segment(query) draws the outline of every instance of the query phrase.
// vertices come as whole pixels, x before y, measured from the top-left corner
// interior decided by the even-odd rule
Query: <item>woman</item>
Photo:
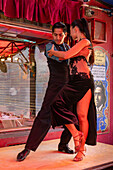
[[[54,51],[54,45],[52,48],[49,52],[49,56],[53,55],[58,57],[61,59],[65,60],[70,58],[70,78],[69,82],[65,85],[58,95],[55,101],[52,106],[53,119],[52,123],[53,127],[61,125],[65,125],[70,131],[71,132],[74,139],[75,146],[75,150],[77,153],[74,159],[74,161],[80,161],[82,160],[84,155],[85,155],[85,142],[91,145],[95,145],[96,143],[96,111],[94,101],[94,86],[93,79],[88,66],[88,62],[93,65],[94,59],[93,50],[92,45],[90,40],[90,36],[87,22],[83,17],[82,19],[78,19],[73,22],[70,27],[70,33],[73,39],[74,40],[78,39],[78,43],[71,48],[71,49],[66,52],[62,52]],[[74,125],[74,124],[76,120],[76,115],[73,113],[69,111],[69,107],[74,103],[76,103],[77,109],[77,114],[79,121],[79,123],[80,131],[83,132],[84,136],[78,131]]]

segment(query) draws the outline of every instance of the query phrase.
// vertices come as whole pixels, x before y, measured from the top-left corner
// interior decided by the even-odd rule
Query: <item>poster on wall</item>
[[[92,67],[91,71],[94,77],[95,87],[94,93],[96,109],[97,111],[97,133],[100,134],[108,133],[110,128],[110,101],[109,97],[110,98],[109,92],[110,86],[110,74],[109,59],[109,55],[107,51],[105,51],[105,49],[99,46],[95,46],[94,48],[95,60],[93,67]]]

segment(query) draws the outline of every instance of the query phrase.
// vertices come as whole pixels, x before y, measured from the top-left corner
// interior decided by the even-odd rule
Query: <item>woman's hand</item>
[[[54,48],[54,44],[53,43],[52,47],[48,52],[48,56],[51,57],[52,57],[53,54],[54,56],[54,50],[55,52]]]
[[[52,45],[52,47],[48,52],[48,56],[51,57],[54,55],[55,56],[59,58],[65,59],[65,53],[67,52],[63,51],[55,51],[54,49],[54,45]]]

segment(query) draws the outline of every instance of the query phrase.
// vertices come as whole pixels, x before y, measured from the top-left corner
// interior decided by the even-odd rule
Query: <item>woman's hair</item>
[[[84,18],[80,18],[82,19],[77,19],[73,21],[71,25],[73,29],[76,25],[79,29],[81,33],[82,32],[90,42],[93,42],[91,40],[91,37],[89,31],[88,23],[86,19]],[[93,48],[92,43],[91,44],[92,54],[90,56],[89,61],[90,65],[94,63],[94,52]]]
[[[52,32],[54,32],[54,29],[57,28],[62,28],[64,33],[67,32],[67,28],[65,24],[61,22],[58,22],[54,24],[52,28]]]

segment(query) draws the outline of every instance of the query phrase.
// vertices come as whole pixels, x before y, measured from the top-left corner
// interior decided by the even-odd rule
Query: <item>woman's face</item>
[[[74,41],[75,40],[77,39],[77,34],[76,25],[73,29],[72,26],[70,26],[70,35]]]

